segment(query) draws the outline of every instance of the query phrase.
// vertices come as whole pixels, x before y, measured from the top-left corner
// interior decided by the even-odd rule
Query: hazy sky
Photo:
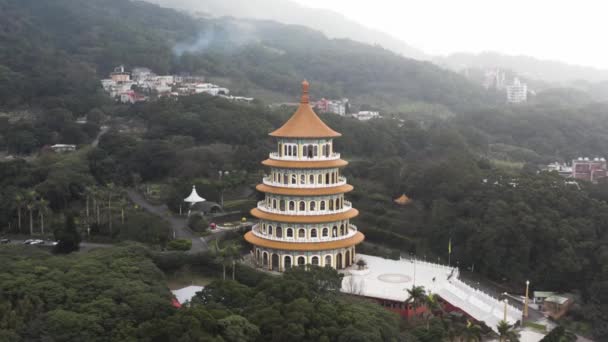
[[[302,5],[310,7],[330,9],[364,25],[390,34],[421,50],[431,54],[447,54],[452,52],[465,51],[469,52],[496,51],[511,54],[522,54],[547,59],[553,59],[575,64],[587,65],[608,69],[608,2],[603,0],[432,0],[294,0]]]

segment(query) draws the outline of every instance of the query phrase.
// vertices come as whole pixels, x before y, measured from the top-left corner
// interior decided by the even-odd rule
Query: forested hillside
[[[70,99],[70,104],[75,106],[90,99],[98,87],[95,82],[117,65],[148,67],[160,74],[186,72],[225,78],[236,91],[246,94],[251,93],[283,100],[297,88],[298,80],[306,78],[317,84],[320,95],[327,97],[346,96],[370,105],[391,108],[413,101],[442,104],[461,107],[491,101],[487,94],[461,76],[427,63],[406,59],[384,49],[346,40],[329,39],[317,31],[302,27],[269,22],[226,19],[194,19],[185,15],[149,4],[122,0],[61,0],[53,2],[2,0],[0,4],[0,43],[0,104],[17,104],[32,98],[79,93],[78,99]]]
[[[425,63],[405,59],[379,48],[343,40],[330,40],[310,29],[267,22],[229,20],[198,20],[148,4],[121,0],[58,0],[54,1],[0,0],[0,111],[9,115],[0,115],[0,146],[17,159],[0,162],[0,228],[3,232],[26,234],[35,207],[31,200],[46,200],[49,229],[61,225],[67,213],[89,220],[88,199],[121,200],[118,189],[148,184],[163,185],[163,200],[175,213],[191,185],[195,183],[208,200],[219,201],[224,190],[239,186],[252,190],[264,172],[259,163],[274,146],[266,134],[286,120],[294,108],[269,108],[262,100],[246,106],[205,94],[129,105],[113,104],[100,90],[98,79],[119,64],[150,67],[158,72],[192,72],[220,80],[244,95],[251,93],[293,101],[297,99],[301,79],[308,78],[313,97],[347,96],[360,103],[388,109],[384,119],[363,122],[335,115],[321,115],[326,124],[343,133],[335,146],[350,163],[344,172],[356,189],[348,196],[362,212],[355,222],[372,243],[403,252],[445,260],[448,239],[452,237],[454,261],[518,292],[525,279],[532,279],[533,289],[579,292],[582,300],[573,318],[591,324],[596,338],[607,338],[608,305],[607,232],[608,189],[606,183],[570,186],[554,174],[537,173],[539,164],[581,156],[608,156],[608,106],[583,100],[572,101],[559,94],[540,96],[524,106],[495,105],[492,97],[459,76]],[[190,321],[192,315],[214,323],[200,328],[200,336],[221,336],[231,323],[250,329],[260,341],[271,334],[267,321],[239,308],[255,308],[262,299],[223,304],[221,312],[188,311],[177,315],[168,309],[151,316],[128,308],[121,312],[130,324],[117,331],[126,335],[162,341],[164,334],[146,329],[162,320]],[[10,283],[10,307],[22,307],[19,318],[5,318],[11,324],[8,335],[27,329],[28,312],[39,314],[38,329],[52,337],[67,314],[72,331],[78,331],[81,320],[95,328],[113,324],[90,316],[100,308],[49,298],[29,299],[17,290],[22,283]],[[158,248],[166,243],[168,228],[137,211],[112,216],[109,203],[107,212],[92,225],[91,237],[109,242],[137,240]],[[28,265],[30,280],[62,266],[36,254]],[[56,143],[77,143],[80,151],[66,155],[43,153],[42,146]],[[156,273],[141,251],[128,251],[149,271],[142,275],[150,285],[159,281]],[[108,255],[102,253],[72,261],[74,267],[99,263]],[[414,200],[409,207],[396,206],[391,200],[404,192]],[[270,296],[264,288],[237,290],[246,296]],[[366,325],[355,325],[356,331],[367,330],[379,341],[384,333]],[[53,287],[66,287],[68,295],[76,290],[58,274]],[[104,124],[111,128],[95,146],[88,146]],[[166,299],[166,293],[152,285],[152,303]],[[302,340],[339,335],[329,331],[299,336]],[[256,200],[255,194],[241,199],[248,209]],[[276,304],[282,308],[300,297],[295,295]],[[218,170],[238,171],[219,181]],[[366,308],[351,316],[365,322]],[[75,119],[86,114],[87,124],[76,124]],[[0,257],[10,263],[20,262],[5,254]],[[435,115],[434,110],[451,112],[452,116]],[[393,319],[373,311],[378,320]],[[115,284],[106,284],[108,291],[116,291]],[[181,333],[180,322],[172,326]]]

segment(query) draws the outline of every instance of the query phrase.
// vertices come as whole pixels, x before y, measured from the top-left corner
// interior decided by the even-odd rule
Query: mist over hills
[[[436,57],[432,59],[437,64],[448,68],[457,71],[467,68],[496,68],[509,69],[526,78],[539,80],[547,82],[565,84],[576,81],[584,80],[590,82],[599,82],[608,80],[608,70],[604,70],[586,66],[575,65],[553,60],[545,60],[523,55],[516,56],[503,54],[495,52],[484,52],[479,54],[465,53],[456,53],[443,57]]]
[[[335,12],[329,10],[308,8],[291,1],[281,0],[258,0],[254,1],[244,0],[145,0],[166,7],[207,14],[216,17],[226,16],[277,21],[281,23],[305,26],[322,32],[330,38],[346,38],[374,45],[379,45],[406,57],[423,60],[429,60],[430,56],[401,40],[383,32],[366,27]]]

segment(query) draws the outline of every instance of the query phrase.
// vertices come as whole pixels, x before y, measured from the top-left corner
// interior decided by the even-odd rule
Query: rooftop
[[[464,311],[478,321],[484,321],[490,328],[495,329],[499,321],[503,319],[505,303],[469,286],[458,279],[459,274],[457,269],[443,265],[435,264],[417,260],[416,261],[407,259],[393,260],[368,255],[358,254],[357,257],[366,261],[368,267],[363,270],[358,270],[356,265],[351,266],[346,272],[342,285],[342,292],[368,297],[396,301],[406,301],[409,297],[407,290],[414,285],[424,287],[427,292],[435,293],[448,302]],[[507,321],[512,324],[522,317],[522,312],[509,304],[507,311]]]
[[[359,211],[353,208],[346,211],[334,214],[316,215],[287,215],[270,213],[262,211],[254,207],[250,212],[252,216],[260,219],[278,222],[295,223],[318,223],[333,222],[347,219],[351,219],[359,215]]]
[[[311,188],[299,188],[279,187],[271,186],[264,184],[257,184],[256,189],[261,192],[277,194],[282,195],[305,196],[316,196],[329,195],[349,192],[353,190],[353,186],[348,184],[333,187]]]
[[[201,291],[205,288],[201,286],[188,286],[183,288],[176,290],[171,291],[172,293],[180,304],[184,304],[190,302],[192,298],[196,295],[196,293]]]
[[[302,94],[300,103],[296,111],[289,120],[278,129],[268,134],[275,137],[296,138],[321,138],[338,137],[342,135],[332,129],[323,122],[313,110],[309,103],[309,84],[306,80],[302,82]]]

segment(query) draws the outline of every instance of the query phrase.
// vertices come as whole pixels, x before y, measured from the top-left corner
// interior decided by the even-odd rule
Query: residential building
[[[378,111],[359,111],[358,113],[352,114],[353,117],[361,121],[367,121],[373,119],[379,118],[381,117]]]
[[[483,86],[487,89],[492,89],[501,90],[505,88],[505,72],[498,69],[492,69],[488,70],[484,70],[484,75]]]
[[[527,97],[528,89],[526,84],[522,82],[516,77],[510,85],[506,86],[507,100],[510,103],[521,103],[526,101]]]
[[[117,82],[126,82],[130,81],[130,73],[126,72],[125,71],[124,66],[120,66],[114,69],[114,73],[113,71],[110,75],[112,81],[119,83]]]
[[[312,106],[320,112],[325,113],[331,113],[336,114],[342,116],[346,115],[349,100],[347,98],[343,98],[339,100],[330,100],[323,98],[312,105]]]
[[[581,157],[572,161],[572,177],[576,179],[587,180],[585,181],[596,182],[600,179],[606,177],[608,173],[607,170],[607,163],[605,158],[595,158],[591,160],[590,158],[583,158]]]
[[[555,163],[548,164],[546,168],[543,170],[551,172],[557,172],[560,176],[565,177],[567,178],[572,176],[572,172],[573,168],[564,163],[562,165],[558,162],[553,162]]]
[[[49,147],[55,152],[60,153],[72,152],[76,150],[76,145],[70,144],[56,144]]]
[[[281,272],[293,266],[312,265],[342,269],[353,264],[355,257],[355,246],[364,240],[364,235],[349,221],[358,215],[358,211],[345,198],[345,194],[353,190],[339,170],[348,164],[333,150],[333,139],[342,135],[326,125],[313,110],[309,102],[309,84],[304,80],[300,103],[296,111],[284,125],[269,134],[277,140],[277,151],[270,153],[269,158],[261,163],[270,168],[270,174],[264,177],[262,183],[255,188],[266,195],[263,201],[258,202],[257,207],[251,210],[251,214],[259,220],[245,236],[245,240],[253,246],[252,253],[255,263],[264,269]]]

